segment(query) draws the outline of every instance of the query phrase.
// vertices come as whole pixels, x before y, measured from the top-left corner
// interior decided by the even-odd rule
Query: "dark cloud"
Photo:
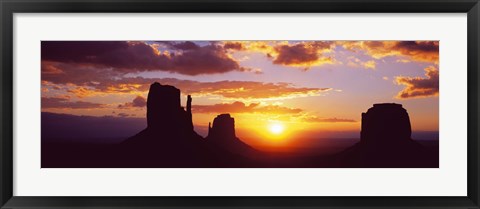
[[[438,63],[439,55],[439,41],[362,41],[358,42],[350,41],[343,41],[338,43],[345,48],[352,51],[363,50],[369,55],[377,59],[389,56],[399,56],[406,57],[414,61],[427,62]]]
[[[163,41],[165,42],[160,41],[157,43],[163,44],[170,47],[170,48],[184,50],[192,50],[200,48],[201,47],[191,41],[178,42],[170,41]]]
[[[146,105],[146,98],[145,98],[141,96],[137,96],[132,102],[132,105],[135,107],[145,107]]]
[[[223,47],[226,49],[231,49],[240,51],[241,50],[245,50],[245,48],[243,44],[239,42],[226,42]]]
[[[405,51],[412,52],[433,52],[438,53],[439,49],[439,42],[435,41],[399,41],[395,46],[396,49],[407,50]]]
[[[437,96],[439,92],[439,72],[437,68],[433,66],[428,66],[430,67],[425,68],[425,74],[426,78],[418,77],[406,77],[400,76],[395,79],[397,84],[406,86],[402,91],[398,93],[396,97],[402,99]]]
[[[119,41],[41,41],[41,56],[42,60],[49,60],[61,62],[77,62],[75,63],[91,62],[99,57],[103,56],[112,52],[125,50],[129,47],[127,42]]]
[[[275,60],[272,62],[275,64],[281,64],[288,65],[304,63],[311,63],[319,59],[319,55],[317,54],[316,50],[304,48],[306,47],[302,44],[298,44],[298,45],[289,46],[289,45],[280,46],[276,48],[277,52],[279,53]]]
[[[144,42],[121,42],[99,41],[43,41],[41,46],[42,54],[42,63],[64,63],[73,64],[84,67],[87,66],[94,66],[97,68],[111,68],[115,71],[123,73],[147,71],[165,71],[189,75],[209,74],[224,73],[232,71],[249,71],[239,66],[238,62],[226,54],[225,49],[221,46],[212,44],[204,46],[199,46],[192,42],[186,42],[171,44],[175,49],[183,49],[180,53],[161,52],[154,47]],[[52,72],[52,66],[44,65],[42,68],[42,74],[47,74]]]
[[[333,58],[324,56],[323,52],[330,50],[334,43],[328,42],[307,42],[305,43],[300,43],[292,45],[279,45],[274,48],[277,54],[273,61],[274,64],[278,64],[290,66],[309,66],[320,65],[328,63],[333,63]]]
[[[104,104],[94,103],[90,102],[80,101],[71,102],[68,98],[52,97],[42,97],[41,100],[41,104],[42,108],[47,108],[45,109],[52,108],[75,109],[86,109],[103,108],[107,106]]]
[[[124,71],[126,72],[144,70],[151,70],[161,68],[170,68],[169,56],[163,54],[159,54],[154,48],[142,42],[99,41],[43,41],[41,46],[42,54],[42,61],[46,61],[73,64],[78,65],[79,69],[81,67],[93,66],[97,68],[101,67],[108,68],[113,68],[118,71]]]
[[[125,108],[142,108],[146,107],[146,105],[147,101],[145,97],[139,95],[134,98],[132,102],[128,102],[120,105],[118,105],[118,108],[124,109]]]
[[[72,63],[67,63],[46,61],[42,61],[41,66],[41,77],[42,81],[51,82],[55,84],[74,84],[80,86],[87,86],[94,85],[94,83],[107,81],[121,75],[119,72],[112,71],[112,69],[101,67],[89,65],[79,65]],[[56,72],[58,73],[51,73]]]
[[[187,51],[180,55],[176,55],[171,58],[172,66],[169,71],[187,75],[210,74],[220,73],[224,73],[236,70],[239,71],[248,71],[247,69],[240,67],[237,61],[227,55],[223,48],[221,46],[213,45],[209,45],[193,50]]]
[[[289,66],[304,67],[302,68],[307,69],[312,66],[317,66],[334,63],[334,57],[326,56],[326,52],[332,51],[336,43],[329,41],[309,41],[289,43],[285,42],[271,41],[228,41],[223,43],[223,48],[238,51],[258,52],[265,54],[268,58],[272,60],[273,64]]]
[[[253,103],[246,105],[245,103],[236,101],[232,103],[226,104],[202,105],[193,105],[192,108],[195,113],[259,113],[282,114],[294,114],[302,112],[302,109],[284,107],[276,105],[261,105],[258,103]]]

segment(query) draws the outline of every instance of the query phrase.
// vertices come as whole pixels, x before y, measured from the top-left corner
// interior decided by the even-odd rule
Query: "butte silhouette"
[[[166,85],[162,85],[158,83],[153,83],[150,87],[147,100],[147,128],[136,135],[123,142],[123,144],[130,146],[152,146],[157,148],[163,146],[175,146],[179,145],[188,146],[192,143],[200,143],[203,138],[194,131],[192,119],[191,105],[192,99],[188,95],[186,111],[180,104],[180,90],[172,86]]]
[[[246,163],[254,163],[249,160],[256,151],[236,137],[235,133],[234,120],[229,114],[222,114],[216,117],[213,122],[213,126],[209,128],[208,137],[204,138],[195,132],[192,119],[192,99],[189,94],[187,98],[186,110],[180,105],[180,90],[172,86],[164,85],[156,82],[150,85],[147,101],[147,128],[134,136],[127,139],[121,145],[121,149],[133,160],[131,165],[141,161],[142,166],[153,167],[234,167],[242,165]]]
[[[224,149],[229,152],[236,154],[244,155],[244,154],[252,156],[253,155],[260,154],[256,150],[251,147],[243,142],[236,136],[235,131],[234,125],[235,123],[234,118],[231,117],[230,114],[221,114],[216,117],[213,122],[213,127],[209,123],[208,135],[206,138],[208,143],[217,148]]]
[[[346,167],[438,167],[438,155],[436,156],[420,144],[411,139],[411,126],[409,116],[407,112],[401,104],[389,103],[383,103],[379,104],[374,104],[366,113],[362,113],[361,136],[360,142],[344,151],[340,156],[342,165]]]

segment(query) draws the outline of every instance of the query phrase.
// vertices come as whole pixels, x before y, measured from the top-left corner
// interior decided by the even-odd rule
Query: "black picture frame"
[[[479,52],[479,20],[480,6],[478,0],[357,0],[258,0],[254,1],[246,0],[232,0],[228,1],[216,0],[95,0],[77,1],[57,0],[0,0],[1,16],[1,51],[0,62],[2,67],[0,77],[1,81],[0,90],[1,103],[0,150],[1,159],[0,168],[0,202],[1,208],[138,208],[327,208],[479,208],[479,190],[480,186],[479,175],[479,131],[478,127],[479,111]],[[218,13],[256,13],[260,12],[271,13],[428,13],[468,13],[468,19],[468,180],[468,195],[464,197],[302,197],[29,197],[13,196],[13,153],[12,149],[13,135],[13,39],[13,14],[18,13],[125,13],[201,13],[205,12]]]

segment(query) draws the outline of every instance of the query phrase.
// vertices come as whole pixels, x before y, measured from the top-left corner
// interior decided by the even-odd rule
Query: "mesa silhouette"
[[[165,85],[156,82],[150,85],[147,101],[147,127],[135,135],[116,145],[102,145],[62,143],[52,143],[42,140],[42,167],[50,168],[54,167],[69,168],[67,167],[111,168],[236,168],[275,167],[297,168],[304,167],[438,167],[438,149],[427,148],[411,139],[411,127],[408,112],[399,104],[376,104],[365,113],[362,113],[362,124],[360,142],[342,152],[332,155],[326,155],[319,153],[313,156],[295,156],[262,152],[251,147],[236,136],[234,118],[228,113],[218,115],[208,127],[208,136],[204,138],[195,132],[192,119],[192,97],[188,94],[186,108],[182,107],[180,98],[181,94],[180,90],[173,86]],[[48,129],[42,122],[42,132]]]
[[[126,159],[131,166],[138,166],[138,160],[143,167],[220,167],[239,166],[238,164],[253,163],[251,154],[256,152],[255,150],[238,139],[235,135],[234,119],[227,114],[223,114],[214,119],[213,127],[210,128],[209,136],[205,139],[194,131],[191,107],[192,99],[189,94],[187,98],[186,111],[180,104],[180,90],[172,86],[166,85],[162,85],[156,82],[151,85],[147,100],[147,128],[136,135],[124,141],[120,146],[121,151],[128,156]]]
[[[427,149],[420,144],[411,139],[411,125],[408,113],[401,104],[389,103],[384,103],[380,104],[374,104],[366,113],[362,113],[361,135],[360,142],[343,152],[340,157],[341,164],[350,167],[380,167],[384,168],[389,167],[395,168],[402,167],[438,167],[438,152]]]

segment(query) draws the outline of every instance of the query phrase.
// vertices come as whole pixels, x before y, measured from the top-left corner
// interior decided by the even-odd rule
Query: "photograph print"
[[[238,40],[199,41],[193,40],[169,41],[41,41],[41,168],[439,168],[439,40],[385,40],[369,41],[355,40],[347,41],[325,40],[274,40],[268,41]]]

